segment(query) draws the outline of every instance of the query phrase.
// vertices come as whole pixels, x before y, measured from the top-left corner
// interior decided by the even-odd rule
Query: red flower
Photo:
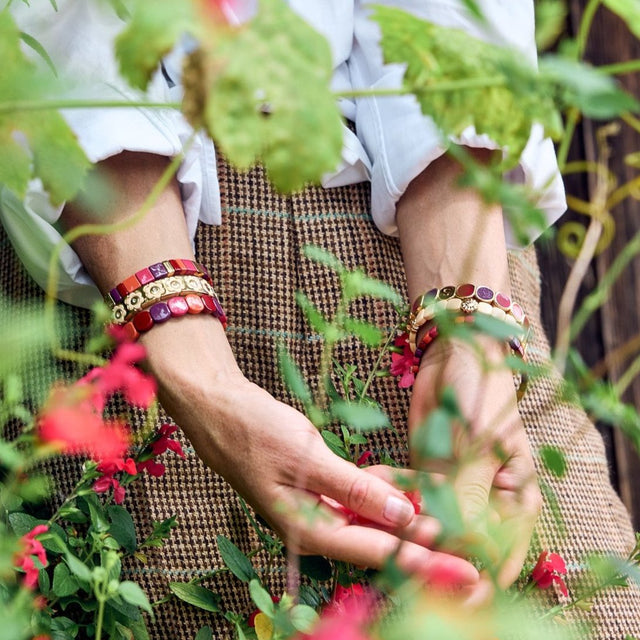
[[[172,451],[184,459],[185,456],[180,443],[176,440],[169,437],[179,429],[175,425],[163,424],[159,430],[159,438],[153,442],[151,446],[153,455],[157,456],[162,454],[168,450]]]
[[[146,470],[151,476],[156,477],[161,477],[165,473],[166,469],[165,465],[157,462],[151,458],[147,460],[137,463],[137,470],[139,474]]]
[[[118,459],[99,463],[97,468],[103,475],[95,481],[93,488],[96,493],[106,493],[113,487],[114,502],[119,505],[124,501],[125,493],[125,489],[114,476],[116,473],[124,471],[132,476],[137,474],[136,464],[132,458],[123,459]]]
[[[46,552],[40,541],[35,539],[35,537],[48,531],[48,526],[43,524],[35,526],[31,531],[21,537],[20,542],[22,549],[16,555],[14,561],[14,567],[24,570],[25,574],[23,585],[29,589],[34,589],[38,582],[39,568],[36,567],[33,556],[37,558],[42,567],[46,567],[48,563],[46,556]]]
[[[373,455],[371,451],[364,451],[359,457],[356,462],[356,467],[361,467],[365,465],[369,458]]]
[[[564,596],[568,596],[568,591],[562,576],[566,575],[567,571],[565,563],[563,559],[560,555],[545,550],[541,554],[535,567],[532,573],[532,579],[540,589],[547,589],[555,582]]]
[[[262,612],[258,609],[255,609],[249,616],[247,623],[249,627],[254,628],[255,626],[255,617]],[[277,603],[281,600],[278,596],[271,596],[272,602]]]
[[[398,349],[402,349],[402,354],[392,350],[391,357],[392,362],[390,369],[391,374],[401,378],[397,385],[402,388],[407,388],[412,386],[415,379],[415,375],[412,369],[414,365],[414,357],[409,345],[407,333],[403,333],[395,339],[394,346]]]
[[[116,349],[109,363],[104,367],[97,367],[88,372],[78,383],[91,383],[98,392],[103,402],[102,406],[97,408],[101,411],[104,407],[104,402],[113,394],[120,391],[128,402],[133,405],[144,408],[148,408],[155,398],[156,386],[154,379],[137,369],[134,365],[145,357],[145,350],[142,345],[135,343],[122,343]]]

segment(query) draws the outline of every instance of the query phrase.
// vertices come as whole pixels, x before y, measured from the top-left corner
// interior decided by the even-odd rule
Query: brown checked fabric
[[[306,324],[294,301],[295,290],[302,289],[327,315],[334,311],[338,296],[337,278],[331,271],[304,258],[300,249],[309,242],[331,250],[349,267],[362,266],[367,273],[405,292],[399,242],[380,233],[370,220],[367,184],[328,190],[312,187],[292,197],[279,196],[269,185],[260,168],[241,175],[221,161],[219,168],[223,209],[223,226],[200,226],[196,240],[198,259],[211,268],[215,286],[229,317],[228,338],[246,376],[276,396],[291,402],[276,369],[277,344],[284,343],[311,383],[316,384],[321,341]],[[570,592],[584,572],[586,555],[597,551],[626,555],[635,542],[628,516],[609,483],[606,458],[600,436],[582,411],[555,401],[559,377],[549,376],[534,381],[519,406],[534,454],[545,443],[564,449],[569,463],[567,477],[557,479],[540,467],[540,481],[554,497],[563,522],[558,522],[549,500],[544,504],[530,558],[532,564],[542,548],[554,551],[565,557],[569,571],[566,579]],[[185,440],[186,459],[166,455],[167,472],[161,479],[145,477],[128,491],[127,506],[133,510],[140,538],[149,534],[153,522],[176,515],[179,525],[163,548],[148,550],[146,562],[128,561],[124,578],[138,580],[153,601],[168,595],[168,582],[184,582],[222,567],[215,536],[223,534],[247,553],[259,544],[231,488],[201,463]],[[623,640],[626,634],[640,636],[640,590],[635,585],[597,596],[592,612],[576,611],[572,617],[593,627],[595,638]],[[376,461],[382,453],[407,464],[406,420],[409,396],[389,377],[376,379],[371,392],[389,414],[395,428],[369,436]],[[172,599],[156,608],[156,620],[149,625],[153,639],[191,640],[202,625],[212,625],[216,639],[231,638],[234,631],[219,617]],[[521,302],[533,324],[534,338],[528,353],[534,362],[543,363],[549,356],[549,346],[540,326],[539,275],[533,249],[513,254],[510,262],[514,296]],[[10,301],[40,301],[43,296],[23,270],[3,234],[0,238],[0,292]],[[222,607],[247,615],[253,608],[245,585],[224,571],[202,583],[222,595]],[[381,329],[392,330],[399,320],[394,310],[386,304],[365,297],[353,305],[354,314],[375,322]],[[353,339],[339,346],[338,361],[357,364],[360,375],[366,377],[378,354]],[[70,343],[80,348],[88,320],[88,313],[61,305],[63,309],[62,332],[74,335]],[[54,376],[73,380],[82,370],[63,362],[53,375],[39,359],[30,366],[34,386],[41,387]],[[259,555],[253,559],[255,568],[275,594],[284,588],[287,568],[273,565],[266,576],[267,558]],[[57,499],[74,483],[79,463],[67,460],[53,465],[58,480]],[[5,305],[0,310],[2,326],[17,314]],[[557,601],[557,593],[544,593],[549,606]],[[246,473],[260,474],[260,469],[247,469]]]

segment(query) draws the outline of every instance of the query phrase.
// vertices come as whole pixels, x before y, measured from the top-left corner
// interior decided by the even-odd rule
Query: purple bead
[[[123,298],[116,288],[110,290],[109,294],[111,298],[116,305],[122,302]]]
[[[494,298],[494,293],[491,289],[487,287],[482,286],[477,288],[476,293],[476,297],[481,300],[490,302]]]
[[[157,263],[152,265],[147,268],[152,274],[156,280],[168,276],[168,271],[166,267],[163,263]]]
[[[160,302],[153,305],[148,309],[155,324],[156,323],[161,323],[167,320],[172,317],[171,311],[167,303],[163,302]]]

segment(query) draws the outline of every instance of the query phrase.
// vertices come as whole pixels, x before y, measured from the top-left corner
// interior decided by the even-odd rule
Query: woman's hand
[[[170,386],[162,387],[163,375],[159,376],[163,404],[185,432],[203,461],[228,481],[271,525],[291,549],[303,554],[318,554],[372,568],[381,568],[390,555],[397,553],[397,562],[402,569],[429,582],[460,588],[478,583],[478,573],[472,565],[457,557],[428,549],[437,534],[437,524],[430,518],[415,515],[413,505],[400,489],[394,487],[385,468],[361,469],[331,453],[314,426],[298,411],[276,400],[264,390],[248,381],[239,372],[223,378],[219,376],[193,375],[193,370],[184,385],[173,375]],[[341,509],[331,507],[333,500],[359,516],[356,520]],[[151,363],[159,360],[151,349]],[[165,344],[160,359],[167,353]]]
[[[453,482],[462,515],[471,530],[484,537],[490,528],[493,540],[487,542],[487,549],[494,548],[499,555],[496,559],[499,585],[506,588],[517,578],[525,558],[541,503],[531,452],[518,410],[511,371],[504,364],[505,351],[502,344],[486,336],[479,336],[474,345],[457,342],[434,342],[424,355],[414,385],[409,414],[409,424],[412,437],[432,410],[437,407],[439,393],[446,387],[452,388],[466,423],[454,425],[452,459],[447,461],[423,459],[412,452],[413,467],[446,474]]]

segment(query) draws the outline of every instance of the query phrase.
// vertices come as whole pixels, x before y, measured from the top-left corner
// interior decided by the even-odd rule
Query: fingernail
[[[415,511],[412,505],[406,500],[393,496],[389,496],[386,501],[384,506],[383,515],[387,520],[393,524],[398,525],[408,524],[411,519],[415,515]]]

